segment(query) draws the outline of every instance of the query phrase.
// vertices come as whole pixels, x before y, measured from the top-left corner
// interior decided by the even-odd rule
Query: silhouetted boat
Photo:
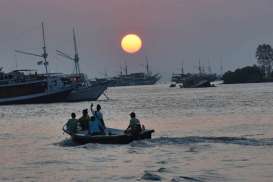
[[[23,104],[42,103],[63,102],[73,89],[71,85],[65,83],[60,77],[52,75],[36,74],[38,73],[33,74],[30,72],[34,70],[16,70],[9,73],[0,73],[0,105],[7,104]],[[30,74],[25,74],[27,72]]]
[[[72,85],[73,85],[73,89],[70,93],[66,98],[65,101],[68,102],[88,101],[94,101],[96,100],[107,90],[108,86],[107,82],[103,83],[102,82],[100,83],[93,82],[93,83],[88,80],[85,75],[81,74],[72,74],[70,75],[66,75],[65,78],[69,79]]]
[[[71,136],[71,139],[75,142],[81,144],[91,143],[108,144],[127,144],[131,142],[136,140],[151,139],[153,131],[155,130],[145,130],[140,133],[137,137],[135,137],[131,135],[124,134],[123,130],[115,129],[111,129],[107,128],[108,131],[106,132],[109,133],[110,132],[112,134],[102,135],[91,135],[85,132],[84,132],[73,134],[66,130],[66,126],[64,126],[63,131]]]
[[[79,61],[78,49],[76,41],[76,37],[74,29],[73,30],[73,39],[74,45],[75,55],[76,56],[72,57],[66,54],[61,51],[57,50],[57,53],[62,56],[75,62],[75,69],[76,73],[67,75],[63,74],[58,74],[57,76],[65,85],[69,85],[73,89],[64,97],[57,97],[55,102],[59,102],[60,99],[63,102],[89,101],[93,101],[98,99],[104,92],[107,88],[107,84],[93,84],[88,80],[86,75],[85,75],[80,72]],[[46,77],[50,78],[52,78],[48,76],[53,75],[53,74],[48,73],[48,68],[47,70],[48,63],[47,59],[48,55],[46,47],[46,43],[45,34],[44,24],[42,22],[43,44],[43,53],[40,55],[18,50],[16,50],[16,52],[24,54],[43,58],[43,61],[39,61],[38,63],[39,65],[43,64],[45,67],[46,73]],[[54,96],[50,101],[50,102],[54,102]]]
[[[111,82],[110,81],[109,86],[113,87],[122,86],[127,86],[144,85],[152,85],[156,83],[160,78],[160,75],[158,74],[150,75],[152,74],[138,73],[133,73],[125,75],[120,75],[111,79],[110,78]]]
[[[181,88],[199,88],[210,87],[214,87],[214,85],[212,85],[210,81],[206,76],[204,78],[202,75],[196,74],[198,75],[192,75],[188,77],[183,80]]]
[[[172,74],[172,82],[181,84],[180,87],[181,88],[198,88],[209,87],[213,87],[215,86],[210,83],[214,81],[218,78],[217,77],[216,74],[209,74],[204,72],[204,69],[201,68],[200,61],[199,63],[199,73],[193,74],[190,73],[184,74],[183,65],[182,66],[181,73],[176,74]]]
[[[176,87],[176,83],[172,83],[168,86],[171,88]]]
[[[108,85],[109,87],[128,86],[147,85],[153,85],[158,81],[160,80],[161,76],[160,74],[152,74],[152,73],[149,69],[149,65],[147,60],[146,69],[146,74],[145,72],[141,72],[133,73],[128,74],[127,69],[127,65],[125,65],[125,74],[123,74],[122,69],[120,75],[113,77],[108,78],[104,78],[96,79],[97,84],[98,83],[108,81]]]
[[[67,54],[59,50],[57,50],[57,54],[61,56],[70,60],[74,61],[75,67],[74,65],[75,74],[64,75],[68,79],[69,79],[74,88],[72,91],[65,100],[65,101],[69,102],[86,101],[94,101],[98,99],[104,93],[108,86],[108,82],[92,82],[88,80],[87,76],[80,71],[79,58],[78,48],[76,38],[75,31],[73,28],[73,35],[74,49],[75,53],[74,57],[70,56]]]

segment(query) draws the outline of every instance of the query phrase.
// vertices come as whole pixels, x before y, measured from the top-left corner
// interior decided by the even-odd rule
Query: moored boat
[[[19,50],[14,51],[21,54],[28,55],[43,58],[43,60],[37,62],[38,65],[44,65],[45,69],[45,74],[39,74],[34,70],[15,70],[9,73],[0,73],[0,104],[25,104],[42,103],[63,102],[73,89],[72,85],[66,82],[64,78],[58,74],[53,74],[48,72],[48,67],[49,63],[47,59],[48,57],[47,49],[46,44],[44,24],[42,22],[42,36],[43,50],[42,54],[31,53]]]
[[[96,79],[96,82],[99,83],[103,83],[108,82],[108,86],[111,87],[130,86],[150,85],[154,85],[155,84],[161,79],[161,75],[159,73],[155,74],[153,74],[150,70],[148,62],[148,58],[146,56],[146,63],[147,61],[146,68],[146,72],[142,72],[128,73],[128,68],[126,63],[125,66],[125,74],[123,74],[123,69],[121,66],[121,71],[119,75],[112,77],[106,78],[102,78]]]
[[[75,53],[73,57],[59,50],[56,50],[58,55],[70,60],[74,61],[75,67],[74,65],[74,69],[75,73],[67,75],[65,75],[65,78],[68,79],[73,86],[74,88],[72,92],[71,92],[65,100],[67,102],[89,101],[94,101],[98,99],[107,89],[108,85],[108,82],[96,82],[92,83],[87,77],[88,76],[80,72],[79,57],[78,48],[76,38],[75,30],[73,28],[73,37],[74,49]]]
[[[217,77],[216,74],[212,74],[211,71],[211,69],[209,69],[209,73],[205,73],[204,69],[201,65],[199,60],[199,65],[198,67],[199,73],[189,73],[185,74],[184,72],[183,63],[181,69],[181,73],[175,74],[174,72],[172,75],[171,81],[178,84],[182,84],[178,86],[181,88],[200,88],[209,87],[213,87],[215,86],[210,83],[214,81],[218,78]]]
[[[96,83],[91,84],[87,79],[83,79],[85,80],[74,81],[74,84],[72,81],[72,83],[74,86],[74,88],[66,98],[65,101],[67,102],[71,102],[88,101],[94,101],[96,100],[107,90],[108,86],[107,84],[102,84],[104,83],[98,84],[94,84]],[[78,76],[80,76],[79,74]],[[66,78],[68,78],[67,76]],[[77,83],[78,81],[78,85]]]
[[[2,73],[2,76],[0,78],[0,105],[15,104],[24,104],[43,103],[62,102],[69,94],[73,89],[70,85],[66,85],[60,77],[56,76],[52,76],[40,74],[33,74],[29,73],[33,70],[16,70],[9,73]],[[25,72],[29,72],[26,76]]]

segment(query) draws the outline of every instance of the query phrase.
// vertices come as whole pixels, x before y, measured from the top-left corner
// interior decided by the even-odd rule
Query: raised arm
[[[95,111],[93,109],[93,102],[92,104],[91,102],[90,109],[93,115],[95,115]]]

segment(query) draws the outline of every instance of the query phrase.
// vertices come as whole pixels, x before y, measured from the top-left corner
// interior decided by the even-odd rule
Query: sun
[[[142,47],[142,41],[140,37],[138,35],[134,34],[129,34],[125,36],[124,36],[121,41],[121,46],[124,51],[131,54],[138,52]]]

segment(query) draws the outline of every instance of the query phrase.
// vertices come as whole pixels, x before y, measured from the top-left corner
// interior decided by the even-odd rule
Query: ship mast
[[[46,72],[47,75],[48,73],[48,64],[49,64],[47,60],[48,55],[47,50],[46,44],[45,31],[44,24],[42,21],[41,25],[42,23],[42,31],[43,45],[42,50],[43,48],[43,53],[41,55],[33,53],[25,52],[26,51],[15,50],[15,52],[27,55],[29,55],[43,58],[44,59],[43,64],[45,68]]]
[[[210,60],[208,60],[208,73],[211,74],[212,74],[212,70],[210,62]]]
[[[121,63],[120,65],[120,74],[122,77],[123,73],[123,69]]]
[[[199,58],[198,64],[198,68],[199,74],[202,74],[202,69],[200,61],[200,60]]]
[[[48,74],[48,70],[47,65],[48,67],[47,57],[48,57],[46,45],[45,32],[44,24],[42,21],[42,28],[43,42],[43,52],[42,56],[44,59],[44,64],[46,71],[47,75]]]
[[[81,71],[80,73],[79,59],[79,56],[77,42],[76,37],[75,30],[73,27],[73,36],[74,52],[74,57],[71,56],[67,54],[62,51],[58,50],[56,50],[57,54],[58,55],[68,59],[74,61],[75,66],[74,69],[77,75],[80,75]]]
[[[128,68],[126,60],[124,61],[125,65],[125,74],[127,77],[128,73]]]
[[[221,56],[220,63],[220,73],[222,77],[224,73],[223,70],[224,70],[223,67],[223,60]]]
[[[73,35],[74,49],[75,54],[74,57],[75,65],[76,73],[80,74],[79,60],[79,56],[77,42],[76,37],[75,30],[73,27]]]
[[[184,72],[184,61],[182,61],[181,68],[181,73],[183,76]]]
[[[150,74],[149,65],[149,61],[147,56],[145,56],[146,64],[146,70],[148,76]]]

